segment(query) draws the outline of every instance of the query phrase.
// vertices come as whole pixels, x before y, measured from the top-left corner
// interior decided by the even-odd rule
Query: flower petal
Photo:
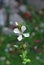
[[[22,33],[23,32],[26,30],[26,26],[22,26],[21,29]]]
[[[23,36],[25,37],[29,37],[30,36],[29,33],[24,33]]]
[[[20,34],[20,32],[18,28],[15,28],[14,31],[14,33],[19,34]]]
[[[22,35],[19,35],[18,39],[17,37],[18,41],[20,41],[22,40]]]

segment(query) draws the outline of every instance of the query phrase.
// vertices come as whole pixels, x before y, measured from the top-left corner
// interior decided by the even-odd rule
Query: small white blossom
[[[27,27],[23,26],[21,28],[21,30],[20,30],[17,28],[14,29],[14,33],[18,35],[18,39],[17,37],[18,41],[21,41],[23,39],[22,35],[25,37],[29,37],[31,35],[29,33],[25,33],[23,32],[27,29],[25,28]]]

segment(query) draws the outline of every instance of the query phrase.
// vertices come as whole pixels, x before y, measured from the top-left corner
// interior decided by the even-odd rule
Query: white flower
[[[25,37],[29,37],[30,36],[29,33],[25,33],[23,32],[27,29],[25,28],[27,27],[23,26],[21,28],[21,30],[20,30],[17,28],[14,29],[14,34],[15,32],[18,36],[17,40],[18,38],[18,41],[21,41],[23,39],[22,35]]]

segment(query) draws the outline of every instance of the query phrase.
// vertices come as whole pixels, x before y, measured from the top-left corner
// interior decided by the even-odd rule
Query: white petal
[[[24,33],[24,35],[23,33],[24,37],[29,37],[30,36],[29,33]]]
[[[17,37],[18,41],[20,41],[22,40],[22,35],[19,35],[18,39]]]
[[[21,29],[22,33],[23,32],[26,30],[26,26],[22,26]]]
[[[18,28],[15,28],[14,31],[14,33],[19,34],[20,34],[20,32]]]
[[[18,26],[18,22],[15,22],[15,25]]]

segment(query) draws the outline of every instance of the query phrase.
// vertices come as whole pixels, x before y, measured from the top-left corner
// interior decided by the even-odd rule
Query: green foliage
[[[41,28],[39,26],[40,23],[42,23],[44,21],[44,17],[43,16],[42,17],[38,15],[34,10],[33,12],[31,10],[32,18],[31,18],[31,21],[30,20],[28,21],[27,20],[24,23],[21,23],[21,25],[20,26],[25,25],[27,28],[26,32],[28,32],[30,34],[30,37],[26,38],[23,37],[22,41],[19,42],[17,39],[17,35],[13,34],[12,35],[5,35],[1,33],[1,27],[0,27],[0,33],[1,33],[0,35],[0,58],[1,56],[5,56],[6,57],[6,60],[2,63],[2,62],[0,62],[0,65],[5,65],[6,60],[9,60],[11,62],[11,65],[23,65],[24,64],[24,65],[44,65],[44,32],[40,32]],[[8,43],[11,44],[11,46],[13,47],[14,50],[16,50],[14,51],[15,52],[15,54],[11,54],[11,52],[6,52],[4,50],[6,48],[6,46]],[[7,6],[7,9],[6,9],[7,11],[6,11],[8,15],[10,13],[10,11]],[[40,41],[39,43],[34,42],[34,40],[39,39]],[[37,25],[40,29],[38,29],[38,31],[37,30],[35,30],[35,27]],[[36,59],[36,56],[39,56],[40,57],[40,60],[38,60]],[[34,36],[32,35],[33,32],[36,34]],[[35,49],[34,49],[34,46],[35,46]],[[44,28],[42,28],[43,30]],[[25,43],[27,43],[26,45]],[[36,49],[36,47],[38,48]],[[18,52],[16,53],[16,52]],[[9,10],[9,11],[8,10]],[[29,64],[28,64],[29,63]]]

